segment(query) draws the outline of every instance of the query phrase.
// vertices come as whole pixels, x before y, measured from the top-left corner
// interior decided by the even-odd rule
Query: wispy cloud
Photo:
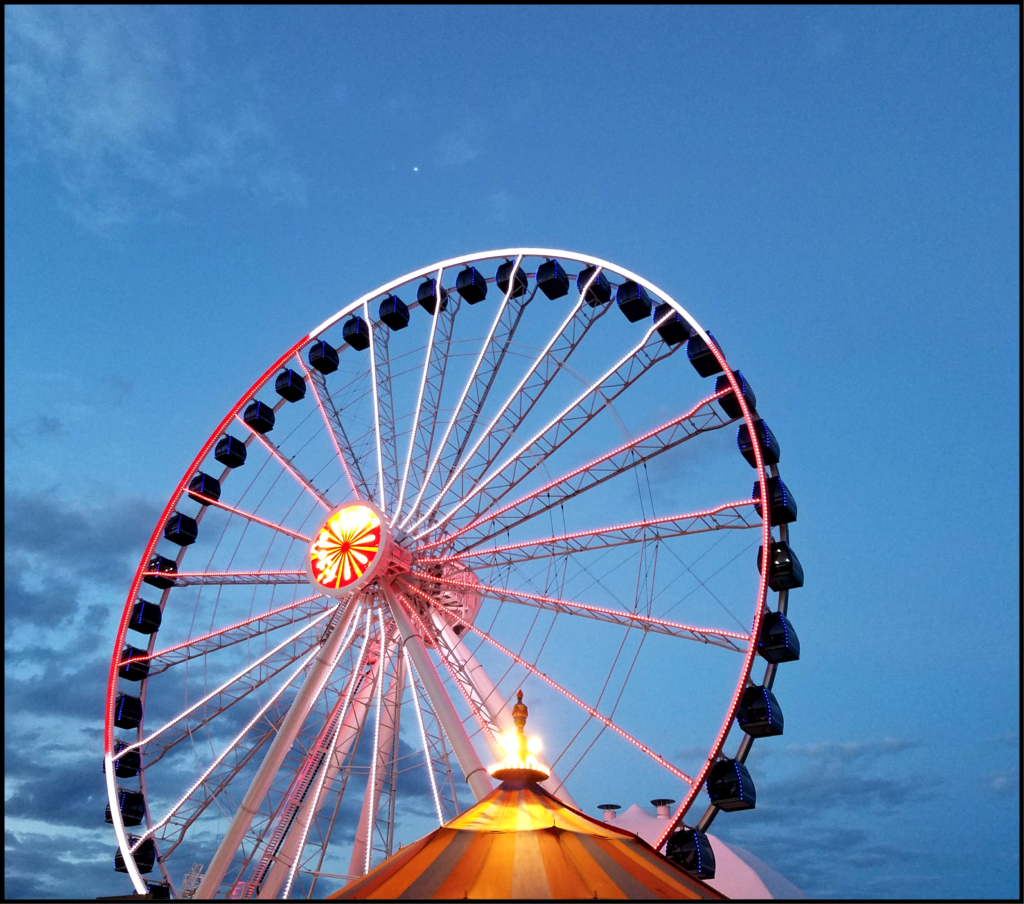
[[[62,189],[62,202],[81,223],[100,228],[129,222],[145,207],[220,185],[293,203],[303,199],[305,182],[285,164],[270,121],[258,102],[255,86],[218,75],[191,14],[179,8],[9,6],[5,8],[5,103],[23,155],[42,156],[55,167]]]
[[[922,745],[914,739],[884,738],[788,745],[755,747],[750,768],[757,787],[757,809],[736,819],[721,813],[711,831],[752,851],[812,897],[876,897],[880,893],[869,881],[872,876],[883,874],[916,874],[927,868],[929,854],[889,832],[878,832],[877,825],[891,826],[908,812],[935,803],[950,791],[943,777],[921,772],[916,758],[904,756]],[[924,895],[939,888],[939,878],[922,875],[920,887]],[[891,894],[911,893],[905,881],[888,886]]]

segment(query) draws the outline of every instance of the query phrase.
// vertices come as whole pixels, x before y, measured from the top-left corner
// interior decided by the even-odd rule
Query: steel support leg
[[[443,728],[468,783],[477,801],[482,799],[493,790],[493,785],[487,772],[438,676],[426,650],[418,625],[414,627],[391,585],[384,584],[382,590],[394,620],[437,717]]]
[[[441,618],[435,618],[434,623],[442,635],[441,640],[472,686],[466,689],[471,696],[478,698],[478,705],[487,719],[503,733],[510,733],[515,731],[510,709],[493,684],[483,667],[476,659],[465,644]],[[549,778],[540,783],[543,788],[570,806],[579,809],[575,801],[541,754],[535,754],[538,763],[549,771]],[[493,742],[486,726],[481,725],[485,737],[495,759],[501,761],[506,753]]]
[[[381,715],[379,741],[373,755],[376,759],[376,770],[368,774],[365,793],[355,836],[349,871],[350,876],[361,876],[367,872],[366,861],[368,846],[372,853],[373,839],[371,822],[375,825],[381,795],[393,749],[398,710],[404,685],[401,651],[395,647],[396,659],[395,670],[383,701],[384,711]]]
[[[199,899],[210,899],[215,896],[236,852],[259,809],[284,759],[294,742],[334,664],[355,613],[362,609],[355,598],[349,600],[344,613],[315,658],[313,664],[288,713],[247,791],[194,896]]]
[[[364,683],[353,697],[348,711],[344,717],[333,756],[327,766],[328,771],[324,783],[325,790],[329,788],[342,768],[369,710],[378,677],[379,659],[373,679]],[[312,805],[311,793],[304,802],[295,817],[289,832],[257,895],[261,899],[277,899],[295,857],[302,855],[297,850],[300,832],[309,815],[309,810]],[[316,804],[319,811],[324,806],[329,797],[325,792]]]

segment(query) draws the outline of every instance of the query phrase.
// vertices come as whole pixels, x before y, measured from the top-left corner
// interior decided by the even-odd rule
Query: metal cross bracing
[[[583,290],[577,302],[570,313],[536,358],[508,398],[458,465],[454,469],[432,504],[420,518],[409,526],[410,532],[417,530],[435,514],[443,498],[451,494],[454,499],[464,499],[496,461],[545,391],[551,384],[563,366],[579,346],[590,329],[608,310],[607,305],[595,308],[584,303],[585,292],[601,272],[597,270]],[[417,537],[426,532],[421,529]]]
[[[379,650],[376,646],[367,653],[361,670],[353,674],[350,680],[353,686],[350,692],[339,698],[335,707],[321,729],[313,746],[303,757],[294,780],[283,800],[273,821],[274,828],[269,838],[262,842],[262,856],[246,882],[247,896],[275,897],[296,854],[296,844],[286,845],[288,833],[296,819],[307,815],[301,812],[311,788],[322,768],[335,775],[351,747],[351,742],[358,732],[369,699],[372,695],[378,672]],[[329,763],[328,758],[336,731],[341,735],[341,745],[335,746]],[[276,874],[271,874],[271,866],[277,866]]]
[[[714,396],[657,428],[620,446],[519,498],[487,512],[465,526],[421,547],[425,550],[441,546],[449,547],[458,541],[461,548],[470,549],[518,526],[608,481],[705,432],[718,429],[732,421],[723,418],[710,404],[724,393]]]
[[[536,288],[527,295],[512,299],[514,280],[510,280],[488,333],[484,340],[441,440],[438,444],[414,504],[399,525],[399,529],[404,528],[420,509],[427,488],[433,489],[433,498],[439,498],[448,483],[457,464],[462,458],[467,444],[477,424],[498,372],[516,332],[526,306],[532,301],[536,293]],[[519,270],[522,259],[520,255],[515,262],[515,272]]]
[[[290,636],[268,652],[259,657],[158,728],[149,730],[145,736],[127,746],[122,755],[137,747],[145,747],[147,764],[152,766],[176,746],[189,738],[195,730],[220,716],[230,708],[286,670],[318,644],[316,637],[307,637],[304,641],[296,643],[300,635],[327,618],[332,610],[328,610],[312,622]],[[283,651],[283,656],[275,657]]]
[[[392,388],[391,361],[388,353],[391,331],[384,323],[378,322],[373,326],[371,343],[373,374],[376,403],[376,434],[380,456],[380,476],[378,480],[384,483],[385,500],[397,499],[399,490],[399,461]],[[375,498],[380,496],[379,488]]]
[[[192,604],[205,631],[189,629],[187,641],[160,644],[152,632],[144,653],[120,665],[149,663],[149,675],[138,685],[117,679],[110,687],[137,693],[144,705],[178,673],[188,675],[189,693],[170,722],[138,728],[132,748],[144,754],[139,786],[147,796],[146,835],[158,841],[159,869],[170,883],[167,858],[193,859],[188,835],[218,810],[231,822],[195,893],[199,896],[312,896],[320,877],[360,874],[393,850],[401,784],[408,768],[425,769],[438,821],[456,815],[465,780],[477,799],[491,787],[479,757],[500,758],[498,738],[509,726],[508,700],[521,680],[542,682],[591,722],[685,783],[688,809],[707,769],[688,776],[617,722],[598,693],[555,681],[543,640],[560,617],[608,624],[622,636],[662,635],[745,653],[738,690],[747,682],[766,589],[754,579],[752,630],[734,631],[663,617],[681,598],[654,588],[657,549],[701,534],[725,538],[753,529],[772,539],[772,528],[739,493],[701,510],[666,516],[662,491],[654,502],[646,467],[668,450],[698,447],[716,430],[757,415],[744,401],[740,418],[720,413],[720,402],[739,387],[716,346],[729,385],[711,393],[698,382],[688,404],[653,429],[632,416],[652,370],[686,382],[687,366],[666,363],[686,344],[664,338],[673,310],[638,324],[594,329],[616,301],[591,302],[590,289],[631,279],[686,318],[692,333],[709,338],[681,307],[637,275],[592,258],[532,248],[441,262],[363,296],[309,334],[307,342],[339,330],[345,316],[360,315],[370,327],[369,347],[359,352],[332,338],[347,363],[333,375],[307,364],[300,342],[265,373],[217,430],[238,426],[257,473],[290,483],[312,511],[264,491],[251,495],[231,465],[215,471],[199,456],[168,505],[194,517],[202,537],[235,524],[228,564],[184,567],[188,546],[169,548],[156,531],[133,586],[160,573],[146,568],[150,549],[175,561],[174,585],[159,594],[165,624],[179,616],[180,588],[198,588]],[[411,570],[339,603],[311,594],[302,555],[324,514],[349,498],[375,502],[412,558]],[[306,379],[306,411],[321,422],[309,448],[247,425],[240,412],[285,361]],[[434,315],[416,302],[401,354],[418,391],[401,397],[396,391],[392,331],[373,316],[377,298],[394,290],[409,296],[422,278],[435,279]],[[169,811],[149,813],[147,782],[166,775],[167,754],[198,733],[210,739],[211,750],[200,772]],[[510,279],[480,307],[464,308],[454,280],[464,265],[487,269],[486,260],[514,260]],[[574,293],[537,300],[539,260],[557,255],[590,268]],[[476,614],[502,607],[550,615],[547,621],[526,620],[527,635],[507,644]],[[362,794],[354,847],[333,855],[345,788]],[[625,587],[613,569],[588,570],[584,559],[615,548],[636,565],[636,590]],[[478,338],[463,379],[445,378],[454,343],[474,321]],[[569,397],[557,377],[582,353],[599,375]],[[465,642],[472,635],[510,662],[495,684]],[[229,490],[217,497],[184,491],[200,465]],[[508,353],[535,313],[554,322],[544,337],[525,329],[532,353]],[[600,366],[585,349],[599,348],[598,335],[624,349]],[[620,495],[630,487],[640,510],[608,508],[609,488]],[[768,473],[756,449],[756,474],[739,465],[737,490]],[[625,442],[607,443],[605,410],[627,433]],[[721,755],[736,696],[705,764]],[[572,466],[552,479],[544,466],[557,455]],[[523,430],[539,412],[558,412],[546,424]],[[283,398],[271,407],[284,424],[291,408]],[[451,593],[479,600],[451,609]],[[603,515],[588,528],[579,525],[586,513]],[[619,654],[612,649],[607,678],[614,675]],[[242,554],[250,541],[261,544],[256,556]],[[407,348],[417,328],[421,352]],[[234,595],[253,592],[247,608]],[[569,525],[564,503],[576,499]],[[263,586],[279,596],[256,597]]]
[[[416,540],[440,530],[464,508],[470,509],[461,519],[472,521],[480,517],[482,512],[495,505],[524,480],[551,455],[569,440],[657,363],[673,354],[680,346],[669,347],[659,340],[651,341],[657,332],[653,326],[640,342],[618,361],[613,368],[592,384],[518,450],[486,476],[477,481],[474,487],[440,519],[431,528],[416,535]]]
[[[436,276],[435,311],[431,318],[417,401],[413,414],[411,436],[404,465],[395,511],[401,514],[407,496],[411,499],[416,498],[430,460],[445,377],[455,318],[459,308],[459,298],[450,299],[446,308],[442,311],[441,290],[442,270]]]
[[[623,545],[661,541],[685,535],[721,530],[760,528],[761,518],[754,512],[752,499],[726,503],[707,510],[672,516],[644,519],[619,525],[614,525],[481,548],[479,544],[497,537],[497,531],[474,543],[464,545],[463,551],[425,560],[431,565],[462,561],[470,563],[475,567],[506,568],[532,560],[590,552]]]

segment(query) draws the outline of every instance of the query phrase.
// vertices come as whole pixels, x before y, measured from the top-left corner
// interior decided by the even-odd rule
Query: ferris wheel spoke
[[[297,642],[301,636],[329,617],[338,608],[336,604],[290,635],[269,651],[248,664],[207,694],[143,738],[125,746],[124,753],[140,747],[146,747],[147,762],[152,763],[187,736],[199,725],[204,725],[285,669],[319,643],[319,639],[307,640],[299,652],[287,656],[286,661],[270,666],[269,661],[289,645]],[[200,709],[213,710],[202,717],[200,722],[186,725],[173,737],[161,741],[158,754],[154,755],[154,743],[172,728]],[[207,705],[216,700],[213,708]]]
[[[452,579],[414,571],[410,574],[428,584],[432,583],[464,588],[500,601],[531,606],[560,614],[572,615],[615,624],[627,628],[635,628],[717,646],[743,653],[750,639],[747,634],[715,628],[702,628],[630,612],[568,601],[543,595],[473,583],[456,581]],[[406,587],[425,600],[433,599],[408,580],[402,580]]]
[[[249,734],[308,665],[315,653],[315,649],[300,660],[297,666],[260,708],[256,714],[223,750],[170,810],[140,836],[136,846],[156,833],[168,846],[161,845],[162,854],[165,858],[180,844],[189,828],[219,794],[223,792],[251,759],[276,732],[284,716],[283,712],[277,719],[268,720],[268,728],[260,735],[249,739]],[[172,831],[161,832],[168,825]]]
[[[468,561],[475,567],[499,567],[516,566],[526,562],[552,557],[572,555],[629,544],[658,542],[681,536],[719,530],[760,528],[761,520],[754,510],[755,500],[741,500],[723,504],[709,509],[679,515],[645,519],[613,526],[603,527],[484,548],[474,546],[462,551],[430,560],[439,564],[455,561]]]
[[[370,331],[370,349],[371,375],[374,405],[378,476],[378,495],[382,511],[387,512],[387,499],[396,500],[399,489],[399,471],[390,356],[388,350],[391,331],[384,322],[377,322]],[[364,307],[365,319],[370,322],[369,309]]]
[[[669,346],[661,341],[656,328],[671,315],[667,314],[648,329],[639,343],[532,437],[519,449],[474,486],[466,496],[446,513],[431,527],[416,535],[417,541],[430,532],[439,530],[463,509],[469,507],[468,518],[475,521],[487,507],[495,505],[543,463],[544,459],[559,449],[656,364],[675,353],[682,345]]]
[[[156,577],[174,581],[172,586],[221,585],[242,585],[265,584],[269,585],[286,584],[304,584],[309,582],[305,571],[255,570],[257,571],[219,571],[197,572],[179,572],[171,573],[155,571],[144,571],[142,577]]]
[[[579,298],[571,311],[550,339],[467,454],[457,465],[425,513],[409,527],[410,532],[420,528],[439,508],[443,499],[452,491],[455,498],[462,499],[496,461],[539,399],[591,328],[608,311],[608,304],[593,308],[583,303],[586,293],[602,270],[597,268],[580,292]],[[429,531],[417,533],[417,539]]]
[[[427,346],[413,418],[406,459],[395,512],[395,519],[401,519],[406,498],[411,498],[424,483],[424,475],[432,448],[449,354],[455,317],[459,308],[460,298],[450,296],[447,310],[442,311],[441,292],[442,270],[438,270],[435,279],[435,313],[432,317]]]
[[[296,358],[312,390],[317,405],[349,485],[356,499],[369,498],[370,492],[359,462],[348,439],[344,424],[327,386],[325,376],[316,369],[310,370],[298,353]]]
[[[536,286],[529,296],[511,300],[523,255],[516,258],[507,289],[472,369],[441,441],[424,477],[414,505],[399,527],[403,529],[419,510],[425,493],[433,485],[436,494],[441,492],[447,480],[460,459],[481,412],[525,309],[536,293]]]
[[[691,778],[609,719],[590,706],[530,663],[494,639],[487,633],[477,628],[453,610],[448,610],[448,614],[465,628],[474,632],[532,674],[536,676],[580,707],[592,717],[611,729],[624,739],[635,746],[664,768],[688,784],[694,784]],[[409,589],[429,601],[427,595],[406,583]]]
[[[724,395],[724,390],[705,399],[683,414],[597,458],[492,511],[487,511],[468,525],[440,539],[424,545],[421,550],[449,544],[463,537],[463,548],[471,548],[553,509],[622,474],[627,473],[659,455],[701,434],[720,428],[732,422],[721,417],[710,404]]]
[[[228,505],[210,497],[205,496],[197,492],[192,492],[192,496],[209,506],[213,506],[217,508],[280,532],[291,537],[308,543],[312,542],[311,538],[287,528],[281,525]]]
[[[324,604],[317,602],[326,598],[321,594],[316,594],[225,627],[154,652],[124,660],[123,665],[147,660],[150,664],[148,677],[152,677],[176,665],[287,626],[322,613]]]
[[[322,492],[317,489],[309,479],[305,477],[292,460],[288,458],[279,450],[275,444],[264,435],[255,430],[241,418],[235,417],[251,434],[250,439],[255,438],[277,462],[298,482],[311,494],[323,508],[330,510],[331,505]],[[191,496],[199,496],[195,492]]]
[[[414,668],[409,660],[407,651],[403,648],[402,652],[408,676],[408,680],[417,720],[428,777],[439,825],[443,825],[446,821],[436,778],[436,763],[440,758],[437,754],[437,747],[441,739],[440,731],[433,745],[428,738],[417,688],[418,682]],[[446,753],[443,760],[447,765],[447,758]]]

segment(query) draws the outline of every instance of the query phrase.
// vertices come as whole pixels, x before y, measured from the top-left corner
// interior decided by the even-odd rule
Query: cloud
[[[990,795],[1002,798],[1016,798],[1019,794],[1019,770],[1008,770],[995,773],[991,773],[982,777],[981,781],[983,789]]]
[[[786,754],[805,757],[828,762],[848,762],[854,760],[874,759],[903,752],[920,746],[920,742],[905,739],[885,738],[880,740],[841,742],[832,742],[804,745],[791,744],[786,747]]]
[[[440,166],[453,167],[462,166],[476,159],[480,154],[480,134],[481,128],[479,123],[473,122],[465,124],[454,132],[447,133],[439,140],[437,157]]]
[[[899,737],[786,745],[783,749],[756,746],[748,765],[757,787],[757,808],[736,818],[721,813],[710,831],[753,852],[812,897],[878,897],[879,891],[869,880],[882,874],[904,877],[926,873],[934,854],[891,831],[905,815],[935,804],[951,790],[946,778],[922,772],[915,758],[903,756],[922,746],[918,741]],[[910,884],[894,878],[886,895],[915,895]],[[939,877],[932,877],[918,887],[938,893]]]
[[[55,167],[62,189],[62,202],[79,222],[99,229],[127,223],[138,215],[141,205],[188,196],[215,185],[294,203],[304,200],[305,184],[284,162],[268,117],[254,98],[258,93],[253,84],[234,84],[202,50],[203,43],[192,16],[186,11],[142,8],[9,6],[5,8],[5,104],[16,134],[24,139],[23,156],[41,155]],[[237,96],[251,98],[239,104]]]
[[[31,492],[5,489],[5,895],[9,898],[76,898],[129,891],[128,880],[112,870],[115,840],[102,818],[107,798],[101,768],[103,699],[114,631],[131,574],[160,510],[156,504],[133,496],[74,498],[58,489]],[[421,754],[402,739],[398,839],[408,843],[436,826],[428,778],[422,768],[408,768],[422,761]],[[351,841],[360,809],[370,751],[362,744],[355,759],[359,768],[342,804],[334,842],[342,848]],[[216,841],[211,822],[200,822],[176,853],[171,872],[178,878],[193,860],[208,860]],[[161,766],[160,777],[190,783],[196,772],[195,754],[183,744]],[[247,717],[241,704],[226,711],[217,723],[213,745],[235,733]],[[150,800],[161,813],[168,790],[153,781]],[[184,700],[184,685],[178,690],[162,685],[164,699]],[[184,681],[180,671],[163,676],[162,681]],[[468,790],[460,783],[460,800],[470,800]],[[148,707],[158,705],[151,695]],[[324,810],[325,821],[334,807]]]

